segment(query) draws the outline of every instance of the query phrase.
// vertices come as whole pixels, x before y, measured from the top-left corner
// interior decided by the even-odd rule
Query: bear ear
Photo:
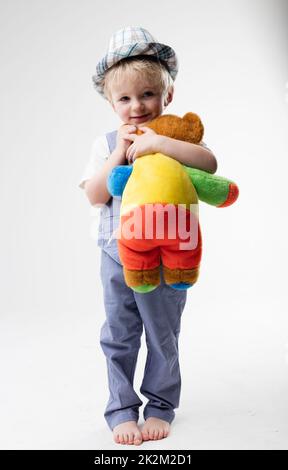
[[[202,139],[204,132],[204,127],[200,118],[197,114],[190,112],[189,112],[184,115],[182,119],[186,121],[187,125],[188,123],[190,128],[193,140],[195,143],[199,143]]]

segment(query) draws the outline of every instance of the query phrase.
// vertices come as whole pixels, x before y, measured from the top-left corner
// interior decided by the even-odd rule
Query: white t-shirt
[[[103,166],[107,160],[110,154],[108,143],[105,135],[96,137],[92,146],[89,159],[83,172],[79,185],[80,188],[84,189],[84,183],[95,175]],[[201,145],[209,150],[210,150],[205,143],[206,142],[201,141],[200,144]]]
[[[84,182],[93,177],[103,166],[107,160],[110,154],[109,148],[106,136],[100,136],[96,137],[92,146],[90,153],[90,157],[83,172],[79,185],[80,188],[84,189]]]

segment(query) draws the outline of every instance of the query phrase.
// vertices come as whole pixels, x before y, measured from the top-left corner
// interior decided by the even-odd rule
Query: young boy
[[[143,440],[155,440],[167,437],[175,415],[174,410],[179,404],[181,382],[178,355],[178,341],[181,315],[186,301],[186,290],[177,290],[166,285],[161,271],[161,285],[150,293],[139,294],[126,286],[117,248],[117,240],[110,237],[119,220],[120,199],[109,195],[106,185],[107,178],[113,167],[130,163],[146,154],[161,152],[187,165],[215,173],[217,165],[215,157],[205,145],[196,145],[160,136],[144,125],[161,114],[173,98],[173,83],[178,71],[178,62],[174,49],[156,41],[147,30],[139,27],[127,27],[112,35],[106,56],[98,63],[93,80],[97,91],[108,101],[123,123],[118,130],[99,137],[95,141],[91,157],[82,177],[80,187],[84,189],[92,206],[102,206],[98,243],[101,248],[101,271],[106,319],[101,331],[100,343],[106,357],[110,395],[104,416],[113,434],[116,443],[140,445]],[[145,423],[141,431],[138,426],[139,410],[142,402],[133,389],[133,380],[144,325],[148,353],[143,380],[140,391],[148,400],[144,410]],[[139,136],[135,132],[138,126],[145,133]]]

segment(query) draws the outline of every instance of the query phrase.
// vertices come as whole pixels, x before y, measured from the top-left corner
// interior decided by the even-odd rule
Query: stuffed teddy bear
[[[179,161],[161,153],[156,153],[138,157],[132,165],[122,165],[114,168],[107,179],[107,189],[112,196],[122,196],[120,212],[120,225],[117,231],[117,241],[120,260],[123,265],[125,283],[137,293],[146,293],[152,291],[161,283],[160,268],[162,261],[163,277],[166,283],[173,288],[181,290],[189,288],[197,281],[202,253],[202,241],[198,215],[198,199],[216,207],[225,207],[234,203],[238,196],[238,186],[225,178],[183,165]],[[151,121],[146,125],[159,134],[196,144],[201,142],[204,130],[201,120],[196,114],[188,112],[181,118],[174,115],[162,115]],[[139,128],[136,133],[143,134]]]

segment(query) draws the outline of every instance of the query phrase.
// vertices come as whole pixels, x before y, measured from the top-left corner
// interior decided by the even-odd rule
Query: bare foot
[[[142,429],[142,436],[144,441],[151,440],[157,440],[165,438],[168,436],[170,429],[170,424],[166,421],[153,417],[149,417],[145,422]]]
[[[135,421],[128,421],[122,423],[118,425],[113,428],[114,441],[119,444],[141,445],[142,441],[142,434]]]

